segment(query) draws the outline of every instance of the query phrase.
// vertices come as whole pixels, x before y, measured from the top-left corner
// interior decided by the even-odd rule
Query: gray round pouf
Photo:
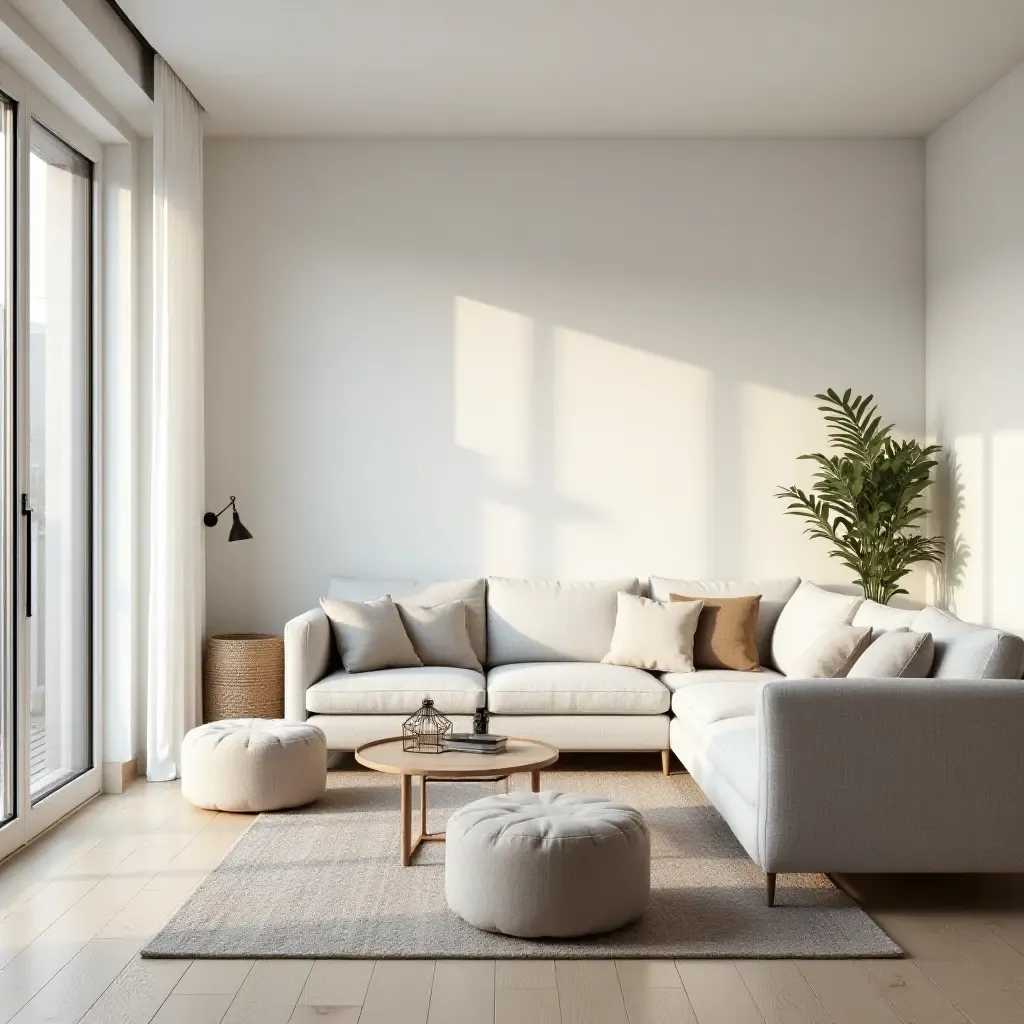
[[[648,902],[650,885],[650,837],[640,810],[600,797],[558,792],[526,793],[516,792],[477,800],[453,814],[446,827],[445,888],[449,907],[461,918],[480,929],[525,938],[570,937],[611,931],[641,916]]]
[[[306,723],[265,719],[229,719],[206,724],[189,731],[182,743],[182,795],[193,805],[214,810],[240,812],[260,812],[300,806],[321,798],[326,788],[326,739],[322,730]]]

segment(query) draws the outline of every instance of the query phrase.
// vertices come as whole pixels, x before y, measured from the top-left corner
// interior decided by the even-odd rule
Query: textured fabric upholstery
[[[888,630],[872,642],[860,656],[847,674],[848,678],[882,679],[887,678],[910,678],[923,679],[928,677],[934,657],[934,642],[930,634],[911,632],[902,626]]]
[[[498,733],[546,742],[564,752],[575,751],[655,751],[668,749],[670,715],[662,715],[496,715],[491,718],[491,730]]]
[[[575,662],[541,662],[501,666],[491,669],[487,677],[488,707],[492,712],[502,714],[601,714],[624,715],[661,714],[669,711],[670,693],[657,678],[642,670],[622,666]]]
[[[321,797],[326,789],[326,741],[323,733],[312,724],[260,719],[234,719],[210,723],[191,730],[183,739],[181,789],[183,797],[196,806],[214,810],[247,813],[268,811],[304,805]]]
[[[997,629],[967,623],[935,607],[929,606],[918,612],[911,626],[912,631],[932,634],[935,650],[931,676],[941,679],[1020,679],[1024,668],[1024,641],[1019,636]]]
[[[411,714],[420,707],[424,698],[432,698],[438,711],[444,714],[471,714],[485,703],[485,680],[481,673],[465,669],[438,667],[383,669],[351,674],[341,671],[335,672],[309,687],[306,693],[306,710],[312,714]]]
[[[761,864],[767,871],[912,872],[1024,871],[1024,685],[1014,682],[976,680],[931,682],[898,680],[774,681],[761,688],[757,711],[760,755],[758,812]]]
[[[745,801],[753,807],[757,803],[759,783],[759,765],[756,717],[752,714],[718,721],[707,727],[708,745],[708,759],[712,767],[719,772]]]
[[[445,890],[449,908],[476,928],[527,938],[580,936],[611,931],[639,917],[648,905],[650,884],[650,836],[639,810],[596,796],[554,792],[528,793],[517,792],[483,798],[467,805],[451,815],[446,826]]]
[[[739,678],[728,680],[708,681],[675,688],[672,695],[672,710],[677,716],[688,712],[700,723],[707,725],[726,719],[753,715],[759,690],[765,681],[763,673],[738,673],[732,673]],[[782,678],[773,673],[769,678]]]
[[[365,579],[345,577],[333,577],[329,583],[326,597],[361,603],[389,594],[398,606],[403,604],[430,607],[454,601],[464,601],[467,609],[467,625],[473,648],[482,665],[486,659],[486,580],[482,578],[461,579],[445,581],[426,581],[411,579]]]
[[[309,716],[308,723],[317,727],[324,733],[329,751],[351,751],[364,744],[380,739],[401,737],[402,725],[408,714],[388,715],[356,714],[342,715],[324,714]],[[474,721],[470,715],[449,715],[455,732],[470,732]]]
[[[330,665],[333,646],[330,623],[322,609],[317,607],[291,620],[285,625],[284,636],[285,663],[284,670],[284,715],[288,721],[303,721],[306,717],[306,689],[326,674]]]
[[[547,661],[574,661],[599,662],[609,651],[616,620],[618,591],[638,594],[639,584],[636,578],[601,581],[541,581],[492,577],[488,581],[487,609],[488,661],[490,665]]]
[[[651,576],[649,580],[650,598],[660,601],[668,601],[672,592],[696,598],[704,596],[715,597],[728,597],[760,595],[756,636],[759,659],[762,666],[771,665],[771,639],[774,628],[782,609],[795,592],[800,583],[800,577],[793,577],[747,581],[723,581],[691,580]]]

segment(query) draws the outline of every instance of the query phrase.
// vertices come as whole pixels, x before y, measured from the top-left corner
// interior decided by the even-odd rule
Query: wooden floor
[[[124,796],[103,796],[0,867],[0,1022],[110,1022],[114,1024],[344,1022],[366,1024],[507,1024],[735,1024],[829,1022],[836,1024],[1013,1024],[1024,1021],[1024,879],[1017,877],[964,879],[884,877],[842,879],[912,957],[901,961],[558,961],[509,962],[403,961],[141,961],[136,953],[186,895],[222,857],[251,819],[197,810],[183,803],[177,785],[136,783]]]

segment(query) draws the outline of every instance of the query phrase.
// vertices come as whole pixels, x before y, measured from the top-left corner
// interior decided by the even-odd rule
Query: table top
[[[539,770],[553,764],[560,756],[557,748],[539,741],[508,737],[506,751],[500,754],[481,754],[447,751],[437,754],[404,751],[402,737],[395,737],[373,741],[356,748],[355,755],[357,762],[369,768],[382,772],[404,775],[428,775],[432,778],[465,778]]]

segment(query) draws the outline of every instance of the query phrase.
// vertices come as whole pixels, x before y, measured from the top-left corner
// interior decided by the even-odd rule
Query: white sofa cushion
[[[694,638],[702,606],[701,600],[693,601],[661,603],[644,597],[620,592],[617,596],[617,617],[610,650],[603,658],[603,663],[657,671],[692,672]]]
[[[858,607],[851,624],[857,627],[870,627],[876,639],[884,633],[902,628],[910,629],[913,622],[919,613],[918,609],[899,608],[881,604],[872,600],[866,600]]]
[[[805,580],[799,586],[780,614],[772,638],[772,655],[774,666],[788,676],[800,667],[798,659],[824,634],[838,626],[850,624],[858,608],[863,601],[862,597],[829,592]]]
[[[862,653],[847,674],[847,678],[858,679],[912,678],[921,679],[928,677],[934,657],[934,643],[930,634],[911,632],[904,627],[887,630],[883,635],[873,640],[869,647]]]
[[[707,760],[733,787],[748,804],[755,806],[757,802],[759,783],[759,750],[756,717],[752,715],[718,721],[707,728]]]
[[[716,597],[727,597],[760,595],[756,636],[759,659],[762,666],[771,664],[771,636],[778,618],[787,601],[792,597],[800,583],[800,577],[793,577],[747,581],[723,581],[691,580],[651,576],[649,580],[650,598],[661,601],[668,601],[672,592],[696,598],[703,596]]]
[[[488,708],[496,714],[526,714],[653,715],[667,712],[670,704],[670,692],[650,673],[634,668],[596,663],[564,662],[541,662],[500,666],[491,669],[487,677]]]
[[[960,679],[1020,679],[1024,668],[1024,641],[1021,637],[993,628],[966,623],[938,608],[928,606],[919,612],[910,628],[915,632],[932,634],[935,652],[931,675],[935,678]]]
[[[754,714],[757,697],[761,687],[767,680],[783,678],[780,674],[768,669],[757,673],[722,670],[704,670],[693,673],[668,673],[661,676],[662,681],[672,692],[672,710],[677,715],[689,714],[696,720],[705,725],[729,718],[748,716]]]
[[[433,698],[437,710],[445,714],[471,714],[485,705],[486,683],[481,673],[464,669],[441,667],[422,667],[384,670],[354,674],[335,672],[309,687],[306,693],[306,710],[313,714],[411,714],[419,708],[425,697]]]
[[[467,609],[467,628],[477,658],[483,664],[486,659],[486,580],[482,578],[461,579],[446,581],[424,581],[412,579],[366,579],[334,576],[329,582],[327,597],[363,602],[389,594],[396,604],[429,607],[454,601],[464,601]]]
[[[539,581],[493,577],[488,580],[487,611],[487,638],[488,664],[495,665],[549,661],[599,662],[609,651],[616,618],[617,594],[621,591],[637,595],[640,587],[637,578],[602,581]]]

